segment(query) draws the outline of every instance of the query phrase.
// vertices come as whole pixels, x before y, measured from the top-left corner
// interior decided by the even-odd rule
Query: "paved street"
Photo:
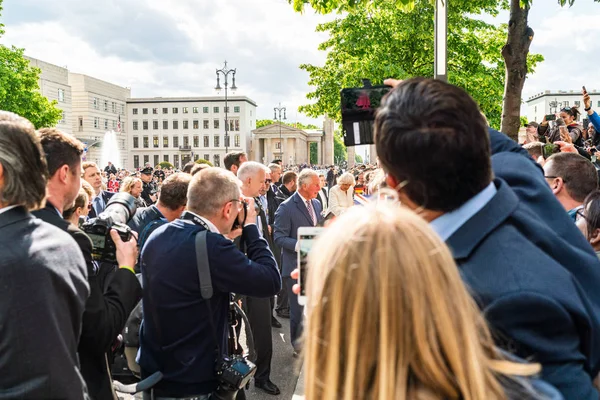
[[[282,393],[278,396],[272,396],[259,389],[254,388],[253,382],[251,388],[246,393],[247,399],[256,400],[271,400],[278,399],[291,400],[298,380],[298,375],[300,368],[299,361],[292,356],[293,351],[289,339],[289,319],[278,318],[283,327],[279,329],[272,328],[273,338],[273,357],[271,367],[271,379],[280,389]]]

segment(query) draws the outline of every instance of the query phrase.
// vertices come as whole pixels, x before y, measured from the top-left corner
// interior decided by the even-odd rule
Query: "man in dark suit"
[[[282,185],[279,186],[279,191],[276,195],[276,198],[279,203],[280,204],[293,195],[297,188],[297,174],[292,171],[286,171],[282,177]]]
[[[0,399],[43,398],[78,399],[86,398],[86,387],[79,370],[77,348],[85,303],[89,293],[84,260],[75,242],[67,233],[31,215],[28,211],[43,206],[46,193],[47,166],[32,123],[12,113],[0,111],[0,281],[3,287],[0,291],[0,325],[2,332],[0,336]],[[80,169],[68,171],[71,175],[68,179],[78,179]]]
[[[120,268],[113,274],[105,292],[101,283],[96,266],[92,259],[92,244],[90,238],[81,230],[62,218],[63,209],[71,205],[78,193],[80,186],[81,156],[84,147],[77,139],[54,128],[45,128],[38,133],[46,158],[50,177],[48,181],[46,207],[33,213],[37,217],[69,233],[77,243],[86,263],[90,293],[83,315],[81,336],[79,340],[78,351],[81,367],[81,372],[86,382],[90,396],[94,399],[112,399],[114,396],[110,374],[107,368],[107,355],[118,335],[124,328],[127,318],[141,297],[141,287],[132,269],[136,262],[137,246],[135,238],[124,244],[116,233],[111,236],[117,247],[117,256]]]
[[[110,174],[117,174],[117,170],[115,166],[111,163],[113,162],[108,161],[108,165],[104,168],[104,172],[106,172],[107,176],[110,176]]]
[[[451,249],[462,276],[484,313],[500,346],[542,364],[542,377],[561,391],[565,399],[598,399],[598,393],[591,382],[600,369],[600,295],[597,289],[600,285],[600,264],[592,249],[553,197],[539,169],[525,151],[495,131],[486,134],[487,126],[474,101],[461,89],[437,80],[418,78],[402,82],[386,81],[396,87],[385,99],[375,121],[377,152],[389,186],[397,189],[402,204],[419,211]]]
[[[218,383],[215,374],[215,362],[227,354],[227,332],[230,298],[231,292],[256,297],[268,298],[276,294],[281,286],[281,279],[274,259],[265,240],[261,238],[255,222],[257,217],[253,199],[242,198],[239,183],[233,174],[220,168],[206,168],[194,176],[188,190],[188,211],[179,219],[158,228],[150,237],[142,252],[143,298],[144,318],[140,335],[141,346],[139,359],[143,378],[159,370],[165,375],[155,387],[154,394],[158,397],[200,397],[213,392]],[[206,240],[211,280],[214,293],[208,301],[202,298],[196,260],[195,235],[207,230]],[[232,225],[238,215],[243,199],[249,203],[247,219],[244,228],[231,232]],[[247,252],[247,256],[223,235],[240,236]],[[214,352],[216,346],[221,353]]]
[[[280,394],[280,389],[270,379],[272,353],[272,308],[270,299],[246,296],[242,301],[244,309],[248,316],[254,340],[257,370],[255,376],[255,386],[274,396]],[[242,164],[237,172],[237,177],[242,183],[241,190],[243,196],[258,199],[261,190],[265,189],[267,174],[271,171],[259,162],[248,161]],[[258,217],[254,220],[267,243],[271,243],[271,236],[264,211],[261,207]],[[243,251],[247,250],[242,245]]]
[[[90,219],[98,216],[102,212],[103,212],[110,199],[115,194],[111,192],[102,190],[102,177],[98,166],[93,162],[85,162],[82,164],[83,174],[83,178],[91,185],[94,190],[95,197],[92,200],[92,208],[91,208],[88,216]]]
[[[315,200],[320,190],[319,178],[316,172],[310,169],[304,169],[298,177],[298,191],[280,205],[275,215],[275,223],[274,240],[282,249],[282,277],[287,290],[290,307],[290,330],[291,342],[296,353],[301,349],[298,341],[302,332],[302,316],[303,308],[298,303],[297,297],[293,295],[292,288],[296,281],[290,277],[291,272],[297,267],[297,232],[299,227],[315,226],[323,220],[320,202]]]
[[[336,179],[335,168],[332,164],[329,169],[327,173],[327,177],[326,177],[328,188],[331,189],[336,184],[335,181]]]
[[[277,177],[279,172],[279,181],[281,181],[281,167],[277,164],[270,164],[269,168],[271,171],[271,184],[268,185],[266,194],[268,209],[268,222],[270,227],[271,235],[273,235],[274,227],[275,214],[279,205],[290,196],[286,196],[281,192],[276,184],[276,180],[272,177]],[[277,294],[275,309],[277,315],[282,318],[290,318],[289,306],[289,302],[285,286],[282,286],[281,292]],[[278,264],[280,272],[281,270],[281,248],[273,241],[270,245]],[[277,324],[272,324],[275,326],[280,323],[277,320]],[[277,319],[273,318],[275,322]]]
[[[328,191],[326,179],[324,174],[319,174],[319,177],[321,189],[318,194],[317,199],[321,205],[321,207],[323,211],[323,213],[326,213],[327,208],[328,210],[328,206],[329,196],[328,198],[329,191]]]

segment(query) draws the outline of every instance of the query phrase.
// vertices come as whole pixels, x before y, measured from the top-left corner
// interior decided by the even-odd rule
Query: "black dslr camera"
[[[126,225],[136,211],[135,198],[131,195],[127,193],[116,193],[109,201],[104,211],[98,217],[91,219],[83,224],[81,228],[92,240],[92,258],[97,261],[115,263],[116,261],[116,247],[114,242],[110,236],[110,229],[116,230],[123,241],[130,241],[132,234],[132,230]]]
[[[233,400],[240,389],[247,385],[250,380],[254,375],[256,371],[256,365],[241,356],[237,355],[230,357],[224,357],[222,361],[217,367],[217,374],[219,382],[219,387],[211,394],[211,399],[220,400]]]
[[[235,230],[243,227],[246,221],[248,207],[248,203],[246,201],[242,201],[243,210],[238,214],[238,218],[235,219],[231,230]],[[260,207],[255,200],[254,205],[256,213],[257,214],[261,213],[260,212]],[[242,219],[240,220],[240,214]]]

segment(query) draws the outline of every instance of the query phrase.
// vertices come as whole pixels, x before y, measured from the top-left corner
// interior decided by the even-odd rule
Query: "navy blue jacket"
[[[313,226],[312,221],[306,206],[303,202],[299,194],[296,192],[279,206],[276,212],[274,224],[275,228],[273,233],[275,244],[282,249],[282,276],[289,277],[291,273],[297,266],[297,255],[295,248],[297,241],[297,232],[299,227],[308,227]],[[320,202],[313,198],[311,201],[319,224],[323,218],[321,214],[322,210]]]
[[[205,228],[180,220],[176,220],[158,228],[152,233],[142,251],[143,302],[144,318],[140,334],[140,350],[139,362],[144,377],[161,370],[165,377],[156,387],[159,394],[180,397],[209,393],[216,388],[215,372],[216,346],[209,319],[209,312],[206,301],[201,298],[196,261],[195,244],[195,234]],[[209,232],[207,236],[207,247],[214,294],[210,301],[214,323],[222,354],[227,353],[227,318],[229,307],[230,292],[256,297],[270,297],[278,293],[281,287],[281,279],[273,255],[254,224],[244,228],[244,237],[248,258],[232,242],[221,235]]]
[[[485,314],[498,344],[522,357],[543,364],[542,377],[558,388],[566,399],[598,399],[598,394],[592,385],[592,377],[598,373],[600,354],[600,263],[590,247],[552,194],[539,167],[509,139],[497,132],[491,130],[492,164],[496,178],[494,182],[498,192],[487,205],[468,221],[447,240],[465,282]]]

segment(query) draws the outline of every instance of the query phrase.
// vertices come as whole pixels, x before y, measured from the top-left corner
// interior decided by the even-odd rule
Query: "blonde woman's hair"
[[[308,400],[386,400],[423,399],[504,400],[507,396],[498,380],[503,375],[531,375],[540,371],[539,365],[514,363],[502,359],[495,348],[488,328],[478,308],[464,286],[450,251],[424,220],[412,212],[390,202],[379,202],[365,207],[354,207],[337,219],[318,239],[309,256],[307,291],[308,300],[304,347],[305,394]]]
[[[138,183],[143,184],[142,180],[140,178],[134,177],[126,177],[122,182],[120,188],[120,192],[122,192],[131,193],[131,189]]]

